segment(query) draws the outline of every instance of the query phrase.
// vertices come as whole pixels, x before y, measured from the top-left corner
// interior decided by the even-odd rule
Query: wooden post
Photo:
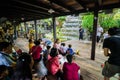
[[[15,22],[13,23],[14,29],[14,39],[17,39],[17,33],[16,26]]]
[[[53,24],[53,32],[54,42],[56,39],[56,22],[55,17],[52,18]]]
[[[25,28],[27,34],[28,32],[28,25],[26,21],[25,23]]]
[[[94,11],[94,21],[93,28],[92,39],[92,43],[91,56],[91,60],[95,60],[95,55],[96,43],[96,39],[97,27],[98,15],[98,4],[96,3],[95,5],[96,7]]]
[[[25,32],[26,34],[26,22],[24,22]]]
[[[25,38],[27,38],[27,24],[28,23],[24,22],[25,32]]]
[[[37,34],[38,34],[37,29],[37,22],[38,21],[34,20],[35,30],[35,39],[37,40],[38,39]]]

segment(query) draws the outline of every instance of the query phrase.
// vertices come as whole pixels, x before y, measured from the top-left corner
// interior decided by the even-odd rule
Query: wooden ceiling
[[[106,9],[119,8],[120,6],[120,0],[2,0],[0,3],[0,19],[1,17],[5,17],[9,20],[14,21],[27,21],[31,20],[40,19],[49,18],[55,16],[55,17],[62,16],[66,15],[75,14],[91,11],[92,11],[96,9],[101,10],[102,8],[102,10]],[[97,4],[97,6],[94,5]]]

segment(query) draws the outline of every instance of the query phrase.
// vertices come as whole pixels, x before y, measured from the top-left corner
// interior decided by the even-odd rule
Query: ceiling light
[[[21,20],[24,20],[24,18],[21,18]]]
[[[52,9],[49,9],[48,12],[52,14],[52,13],[56,12]]]

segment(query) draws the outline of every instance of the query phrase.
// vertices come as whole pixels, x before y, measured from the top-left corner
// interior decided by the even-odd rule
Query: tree
[[[114,14],[106,14],[108,15],[105,14],[101,16],[103,16],[103,19],[100,24],[102,24],[100,25],[104,28],[104,32],[105,31],[112,27],[118,27],[119,26],[118,21],[117,19],[114,19]]]
[[[82,22],[82,27],[86,29],[90,32],[94,31],[93,30],[93,15],[91,14],[89,15],[83,15]]]
[[[116,26],[120,27],[120,8],[117,13],[114,15],[113,19],[117,21],[118,25]]]
[[[103,11],[103,13],[99,13],[99,17],[98,18],[99,22],[98,22],[104,29],[104,31],[107,31],[109,28],[114,27],[120,27],[120,10],[119,9],[115,10],[113,13],[109,14],[105,14]],[[90,12],[89,14],[85,15],[87,14],[83,15],[82,22],[82,27],[84,27],[86,29],[91,33],[93,30],[93,17],[94,17]]]

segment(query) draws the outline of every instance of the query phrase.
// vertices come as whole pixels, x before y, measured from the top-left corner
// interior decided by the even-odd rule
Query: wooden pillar
[[[37,26],[37,22],[38,21],[34,20],[35,30],[35,37],[36,41],[38,38],[37,33],[38,35]]]
[[[13,23],[14,29],[14,39],[16,39],[17,38],[17,34],[16,25],[17,24]]]
[[[26,31],[26,22],[24,22],[24,23],[25,33]]]
[[[96,39],[97,27],[98,15],[98,4],[96,3],[95,5],[96,7],[94,11],[94,21],[93,28],[92,39],[92,43],[91,56],[91,60],[95,60],[95,55],[96,43]]]
[[[27,22],[23,23],[25,24],[25,30],[27,34],[28,32],[28,26]]]
[[[52,18],[53,24],[53,32],[54,42],[56,39],[56,21],[55,17]]]
[[[24,37],[27,38],[27,30],[26,26],[27,26],[26,22],[24,22],[24,26],[25,30]]]

